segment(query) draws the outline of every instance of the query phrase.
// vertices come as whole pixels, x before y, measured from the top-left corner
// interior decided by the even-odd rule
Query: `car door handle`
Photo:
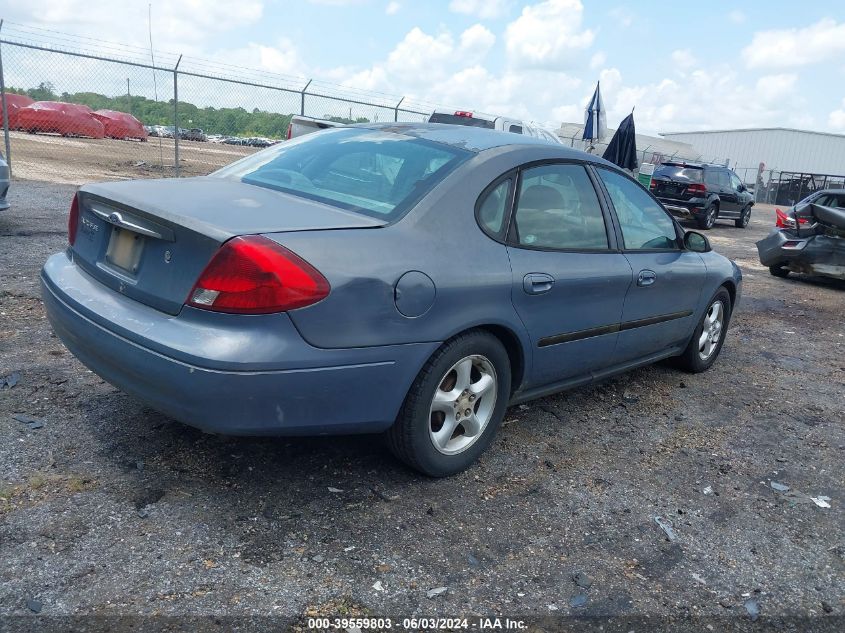
[[[637,285],[643,287],[653,285],[657,278],[657,276],[655,272],[651,270],[642,270],[639,274],[637,280]]]
[[[550,291],[554,284],[554,279],[551,275],[544,273],[529,273],[524,276],[523,283],[524,291],[528,294],[541,294]]]

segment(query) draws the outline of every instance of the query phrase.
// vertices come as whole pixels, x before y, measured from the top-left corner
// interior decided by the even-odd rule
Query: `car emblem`
[[[113,212],[108,216],[108,220],[112,223],[121,223],[123,219],[121,215],[117,212]]]

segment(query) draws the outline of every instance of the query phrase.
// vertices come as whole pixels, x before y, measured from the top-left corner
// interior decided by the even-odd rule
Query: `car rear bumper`
[[[438,343],[429,343],[337,350],[317,349],[305,343],[286,314],[239,317],[186,308],[176,317],[154,310],[105,287],[77,267],[65,252],[50,257],[41,273],[42,291],[46,313],[58,337],[83,364],[113,385],[175,419],[209,432],[237,435],[286,435],[377,432],[390,427],[414,378]]]
[[[845,280],[845,238],[823,235],[814,235],[803,239],[781,230],[774,230],[770,235],[756,243],[761,264],[767,267],[782,266],[799,273],[821,275]]]
[[[703,214],[707,204],[707,199],[694,198],[689,200],[680,200],[662,197],[658,196],[658,199],[669,212],[676,217],[687,218],[692,218]]]

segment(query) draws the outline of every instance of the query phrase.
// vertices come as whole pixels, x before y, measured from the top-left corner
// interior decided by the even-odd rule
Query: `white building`
[[[837,175],[845,175],[845,135],[784,128],[742,129],[660,133],[667,140],[689,143],[707,160],[718,162],[728,161],[731,167],[757,169],[760,163],[764,163],[764,169],[792,172]]]

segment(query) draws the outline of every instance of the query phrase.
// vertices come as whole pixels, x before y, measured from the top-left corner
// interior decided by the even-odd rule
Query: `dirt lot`
[[[758,264],[753,243],[773,226],[773,209],[757,208],[747,231],[722,222],[708,234],[717,249],[737,260],[745,274],[744,296],[719,361],[711,371],[693,377],[659,364],[601,384],[512,408],[494,446],[474,469],[444,481],[422,478],[400,465],[371,437],[312,439],[234,439],[207,435],[167,419],[101,381],[76,361],[50,332],[39,297],[37,272],[47,256],[65,246],[66,211],[73,187],[17,182],[10,193],[11,210],[0,215],[0,377],[19,372],[16,386],[0,390],[0,615],[91,615],[248,615],[283,616],[372,614],[392,617],[497,614],[525,617],[619,616],[623,631],[664,627],[667,618],[694,618],[678,630],[751,626],[751,612],[779,630],[842,630],[845,607],[845,385],[845,284],[813,279],[776,279]],[[676,539],[669,541],[654,517],[670,523]],[[654,618],[629,627],[627,618],[646,615]],[[19,422],[15,414],[31,416],[44,425]],[[829,509],[809,499],[829,496]]]
[[[91,181],[170,176],[174,174],[175,151],[173,139],[150,137],[147,142],[81,138],[65,138],[55,134],[30,134],[22,132],[11,132],[10,137],[13,174],[17,178],[78,185]],[[258,149],[250,147],[180,140],[180,173],[184,176],[205,175]]]

